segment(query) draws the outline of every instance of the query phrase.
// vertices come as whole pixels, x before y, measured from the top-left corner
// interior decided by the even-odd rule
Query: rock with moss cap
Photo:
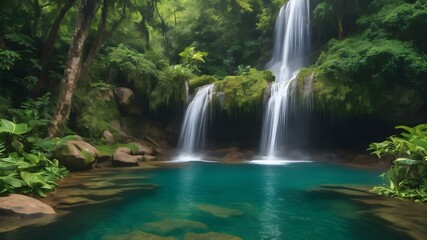
[[[82,140],[71,140],[62,144],[55,150],[54,155],[59,161],[61,165],[65,166],[68,170],[73,171],[78,171],[90,169],[95,160],[99,155],[99,151],[94,147],[88,143]]]
[[[255,69],[250,69],[250,71],[244,75],[234,76],[227,76],[222,80],[217,82],[217,91],[223,93],[216,96],[220,99],[220,107],[228,113],[238,112],[245,113],[249,113],[257,111],[261,112],[262,107],[264,100],[264,96],[269,83],[275,79],[269,71],[259,71]]]

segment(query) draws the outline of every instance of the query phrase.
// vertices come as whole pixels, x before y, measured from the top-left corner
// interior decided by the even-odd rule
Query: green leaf
[[[46,197],[46,194],[44,193],[42,189],[36,189],[37,194],[42,197]]]
[[[1,177],[0,178],[0,179],[6,183],[7,184],[13,187],[13,188],[17,188],[22,187],[22,182],[18,179],[16,178],[12,175],[7,175],[9,176]]]
[[[32,189],[36,188],[38,186],[42,186],[46,183],[40,179],[36,173],[26,172],[27,171],[22,171],[20,175],[24,182]]]
[[[11,144],[11,146],[17,151],[15,152],[22,153],[24,149],[24,145],[19,141],[20,140],[14,139]]]
[[[411,166],[409,165],[414,165],[422,163],[422,161],[418,160],[411,159],[407,158],[399,158],[395,160],[394,163],[398,165],[406,165]]]
[[[40,156],[37,155],[24,153],[23,156],[24,154],[24,156],[30,163],[35,165],[39,163],[41,159]]]
[[[6,132],[7,133],[18,135],[20,135],[26,133],[30,131],[27,124],[25,123],[15,124],[15,123],[5,119],[0,119],[0,133]]]
[[[9,155],[9,157],[0,159],[0,170],[14,170],[18,167],[20,163],[18,159],[13,158],[13,155]]]

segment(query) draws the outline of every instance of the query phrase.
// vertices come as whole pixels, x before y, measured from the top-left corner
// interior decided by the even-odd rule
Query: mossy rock
[[[88,143],[83,141],[78,141],[72,140],[64,143],[57,148],[54,153],[55,157],[59,160],[60,164],[64,166],[71,171],[78,171],[90,169],[92,164],[95,162],[95,158],[99,156],[99,151],[94,147]]]
[[[273,81],[274,77],[270,71],[259,71],[255,69],[251,69],[246,75],[234,76],[227,76],[222,80],[217,82],[217,91],[225,93],[222,95],[217,95],[221,98],[220,100],[221,108],[227,112],[231,113],[234,112],[246,112],[248,113],[261,110],[264,99],[264,95],[268,86],[269,82]]]
[[[201,76],[197,76],[189,80],[189,91],[192,93],[198,88],[205,85],[217,82],[219,80],[213,76],[207,75],[203,75]]]

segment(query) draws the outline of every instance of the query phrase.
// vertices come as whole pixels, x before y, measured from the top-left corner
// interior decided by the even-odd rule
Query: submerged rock
[[[369,191],[371,188],[364,186],[342,185],[324,185],[319,188],[310,190],[305,194],[309,194],[309,198],[347,198],[355,203],[363,205],[369,208],[369,212],[361,212],[364,214],[369,214],[386,221],[390,224],[390,227],[397,231],[406,234],[414,239],[425,240],[427,236],[427,225],[425,220],[427,215],[427,209],[423,203],[417,203],[410,201],[405,201],[388,197],[379,196],[374,193]],[[358,212],[352,214],[357,214]]]
[[[99,151],[94,147],[88,143],[82,140],[71,140],[66,142],[60,146],[56,149],[54,154],[61,164],[71,171],[77,171],[90,169],[92,164],[95,162],[95,158],[99,155]]]
[[[167,219],[160,221],[147,223],[143,225],[143,229],[149,232],[152,232],[158,234],[164,235],[169,234],[175,231],[179,231],[200,230],[205,230],[209,228],[206,224],[199,222],[186,219]]]
[[[243,215],[244,213],[244,211],[236,209],[233,209],[220,207],[213,205],[203,204],[201,204],[196,207],[201,211],[211,214],[216,217],[223,218],[229,218],[235,216]]]
[[[184,239],[187,240],[243,240],[240,237],[227,234],[223,233],[213,232],[209,232],[207,233],[203,233],[199,234],[195,233],[188,233],[186,234]]]
[[[0,209],[1,215],[15,216],[28,217],[39,217],[39,216],[55,214],[55,212],[53,208],[46,204],[45,204],[38,200],[30,197],[18,194],[12,194],[5,197],[0,197]]]
[[[105,236],[101,239],[106,240],[134,240],[132,239],[138,240],[136,239],[145,240],[174,240],[177,238],[171,237],[167,237],[151,234],[140,231],[135,231],[128,234],[124,234],[113,236],[111,235]]]

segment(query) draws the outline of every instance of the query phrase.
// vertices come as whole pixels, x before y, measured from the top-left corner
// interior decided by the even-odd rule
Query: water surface
[[[148,171],[136,170],[126,174],[141,176],[141,184],[152,183],[157,184],[158,188],[131,192],[124,195],[122,200],[108,203],[74,208],[72,213],[47,226],[23,228],[17,231],[0,235],[0,239],[111,239],[119,235],[123,239],[132,239],[136,230],[160,236],[170,236],[179,239],[191,239],[189,233],[205,233],[210,232],[223,233],[240,237],[244,239],[364,239],[411,239],[388,229],[388,224],[374,217],[348,197],[328,191],[318,191],[321,185],[345,185],[349,184],[366,185],[379,184],[378,171],[315,163],[298,163],[281,166],[270,166],[246,164],[228,165],[209,163],[187,163],[175,168],[160,169]]]

